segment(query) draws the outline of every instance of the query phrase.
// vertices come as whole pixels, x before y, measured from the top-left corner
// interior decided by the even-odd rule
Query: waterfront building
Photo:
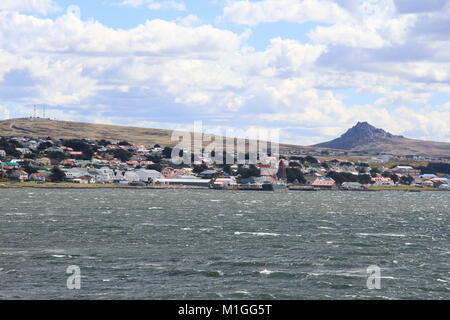
[[[312,183],[312,187],[322,189],[334,189],[338,186],[336,186],[336,182],[331,178],[318,178]]]
[[[444,185],[449,183],[449,179],[436,177],[437,178],[430,179],[430,181],[432,181],[434,185],[434,186],[439,187],[439,186],[444,184]]]
[[[29,178],[31,181],[42,182],[42,183],[47,181],[49,178],[50,177],[46,174],[42,173],[32,173]]]
[[[379,177],[373,177],[371,180],[375,186],[393,186],[394,184],[393,180],[391,178]]]
[[[419,176],[421,173],[421,171],[413,168],[414,167],[408,166],[398,166],[394,168],[391,171],[396,174],[401,175]]]
[[[434,183],[432,181],[428,180],[424,181],[422,183],[423,186],[434,187]]]
[[[188,179],[187,178],[179,179],[181,178],[166,179],[168,178],[157,179],[152,183],[155,185],[177,185],[194,186],[209,187],[211,180],[207,179],[200,179],[193,177]]]
[[[345,182],[343,183],[342,184],[342,188],[349,190],[355,190],[362,189],[362,184],[361,184],[357,182]]]
[[[224,189],[232,187],[236,187],[239,185],[234,177],[229,177],[231,178],[218,178],[214,180],[212,184],[213,188],[218,189]]]
[[[23,170],[15,170],[10,174],[10,178],[17,180],[21,182],[28,180],[28,173]]]

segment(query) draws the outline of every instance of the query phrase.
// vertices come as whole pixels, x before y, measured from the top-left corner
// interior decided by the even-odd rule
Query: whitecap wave
[[[236,232],[233,234],[238,235],[246,235],[263,236],[280,236],[281,234],[276,233],[258,232]]]

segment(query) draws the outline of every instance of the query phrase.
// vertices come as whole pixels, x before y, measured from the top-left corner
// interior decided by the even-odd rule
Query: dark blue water
[[[295,192],[281,193],[178,190],[0,190],[0,299],[307,299],[448,299],[450,290],[450,193],[442,192],[407,193],[401,192]],[[72,264],[81,269],[81,290],[68,290],[66,268]],[[381,290],[367,289],[367,268],[372,265],[381,267]]]

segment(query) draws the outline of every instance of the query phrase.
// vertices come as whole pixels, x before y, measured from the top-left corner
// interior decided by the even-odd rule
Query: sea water
[[[450,291],[450,192],[409,193],[405,192],[260,192],[197,190],[74,190],[2,189],[0,193],[0,299],[448,299]],[[379,267],[379,289],[369,289],[370,266]],[[77,266],[80,289],[70,289],[69,283],[74,275],[69,266]]]

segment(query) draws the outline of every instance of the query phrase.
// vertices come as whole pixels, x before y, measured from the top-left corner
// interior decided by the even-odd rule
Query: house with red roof
[[[431,187],[434,187],[434,183],[432,181],[428,180],[424,181],[422,183],[423,186]]]
[[[44,182],[48,180],[49,178],[49,176],[45,174],[41,173],[34,173],[30,175],[29,179],[33,181],[40,182]]]
[[[441,185],[445,184],[449,184],[450,180],[445,178],[439,177],[434,178],[430,179],[431,182],[433,182],[434,186],[439,187]]]
[[[28,180],[28,173],[23,170],[15,170],[8,176],[11,178],[15,180],[19,180],[21,182]]]
[[[391,178],[379,177],[373,177],[371,180],[375,186],[393,186],[394,184],[393,180]]]
[[[236,187],[239,185],[234,177],[229,177],[231,178],[216,178],[213,182],[213,188],[218,189],[225,189],[231,187]]]
[[[135,160],[130,160],[126,162],[127,165],[131,167],[135,167],[139,165],[139,162]]]
[[[74,165],[75,165],[75,161],[70,159],[65,159],[61,161],[61,165],[67,166]]]
[[[336,182],[331,178],[318,178],[312,183],[312,187],[322,189],[330,189],[328,190],[336,189],[337,187]]]

